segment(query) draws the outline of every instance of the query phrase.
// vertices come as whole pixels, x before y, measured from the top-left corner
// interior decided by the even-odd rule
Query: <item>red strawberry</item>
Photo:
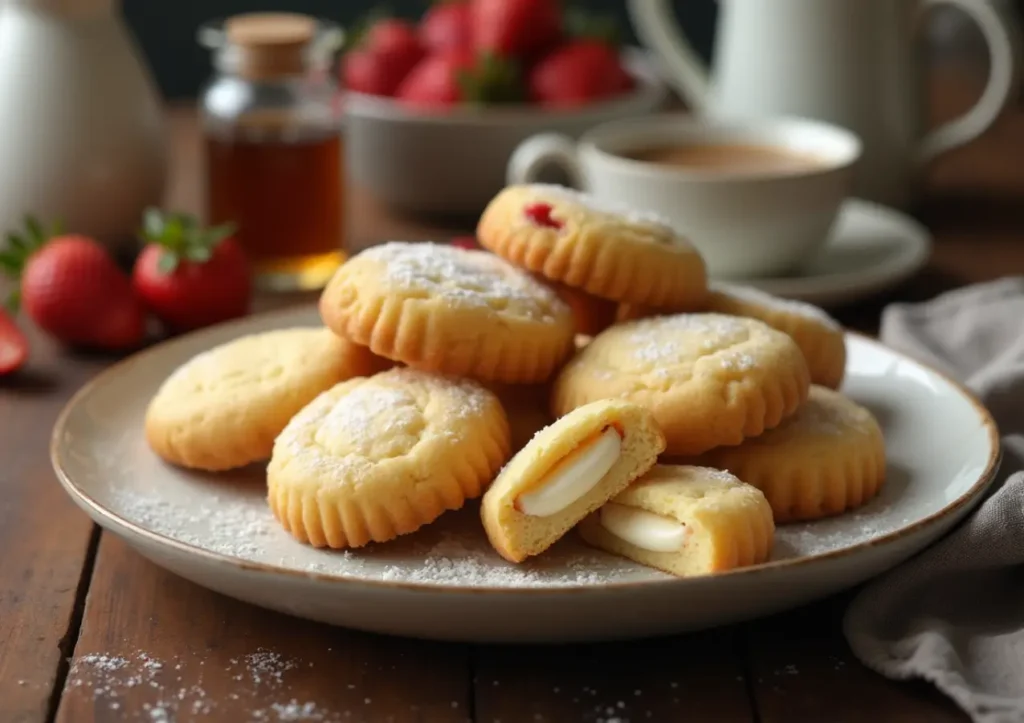
[[[251,282],[248,261],[240,245],[232,236],[233,228],[229,225],[202,229],[192,217],[182,214],[163,215],[156,208],[146,211],[143,238],[148,242],[136,260],[132,281],[137,294],[172,331],[184,331],[239,317],[248,313],[251,299]]]
[[[20,287],[11,300],[12,307],[23,306],[26,313],[41,329],[68,344],[108,350],[120,350],[136,346],[143,340],[145,331],[145,309],[132,292],[130,281],[103,247],[92,239],[78,235],[61,235],[55,228],[48,235],[36,220],[30,217],[26,220],[27,236],[8,235],[10,247],[0,258],[0,266],[20,281]]]
[[[400,82],[424,55],[415,27],[402,19],[386,18],[373,23],[352,49],[345,53],[342,59],[342,75],[345,86],[354,91],[370,94],[388,96],[392,95]]]
[[[450,242],[452,246],[470,250],[480,250],[479,244],[475,236],[458,236],[452,238]]]
[[[396,92],[396,98],[410,105],[426,108],[440,108],[468,102],[483,103],[495,103],[515,101],[521,98],[523,93],[518,74],[514,65],[492,56],[477,58],[468,48],[429,55],[415,67],[403,81]]]
[[[29,349],[27,339],[11,318],[4,312],[0,310],[0,375],[4,375],[15,371],[22,366],[28,355]]]
[[[633,86],[633,79],[624,69],[614,48],[606,43],[594,40],[577,40],[562,46],[541,59],[531,70],[528,81],[530,99],[534,102],[548,106],[571,107],[620,94]]]
[[[559,0],[471,0],[471,14],[474,45],[479,50],[522,59],[531,57],[555,44],[562,34],[562,17]]]
[[[470,3],[465,0],[447,0],[432,5],[424,15],[419,25],[419,35],[421,43],[429,52],[438,52],[472,47],[472,32]]]

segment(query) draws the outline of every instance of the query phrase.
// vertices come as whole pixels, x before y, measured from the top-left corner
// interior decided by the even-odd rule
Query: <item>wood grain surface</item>
[[[111,535],[100,535],[64,495],[51,470],[47,453],[52,423],[68,397],[112,358],[76,356],[32,333],[33,357],[23,375],[0,381],[0,721],[281,721],[591,721],[921,721],[959,721],[967,718],[925,683],[892,683],[857,664],[844,643],[838,621],[848,595],[748,624],[658,640],[587,646],[530,647],[450,645],[369,635],[289,618],[222,597],[158,569]],[[927,194],[915,213],[936,235],[936,251],[927,269],[903,286],[836,312],[851,328],[874,332],[885,303],[924,299],[952,287],[1024,271],[1024,109],[1014,108],[983,139],[943,159],[931,172]],[[387,238],[442,238],[473,229],[470,221],[425,222],[394,216],[357,192],[351,204],[350,245],[353,250]],[[174,164],[167,206],[185,210],[199,210],[199,140],[191,107],[170,109]],[[936,83],[935,118],[950,117],[974,101],[976,88],[955,75]],[[259,298],[257,310],[313,299],[307,296]]]

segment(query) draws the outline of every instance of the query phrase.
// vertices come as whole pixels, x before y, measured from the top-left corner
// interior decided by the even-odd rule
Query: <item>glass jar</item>
[[[339,91],[332,65],[343,36],[339,26],[304,15],[285,13],[249,13],[206,24],[199,31],[199,43],[213,50],[215,73],[200,94],[201,119],[205,151],[205,208],[208,224],[235,223],[238,240],[250,256],[257,288],[287,291],[321,289],[345,257],[344,137]]]

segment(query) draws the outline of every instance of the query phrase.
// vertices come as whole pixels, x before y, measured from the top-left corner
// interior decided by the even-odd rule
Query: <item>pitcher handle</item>
[[[674,17],[668,0],[628,0],[627,5],[636,34],[643,44],[654,52],[664,69],[667,82],[675,88],[694,112],[703,112],[706,105],[710,82],[708,69],[680,28],[679,24]]]
[[[987,0],[923,0],[921,7],[922,16],[938,5],[949,5],[960,9],[973,19],[983,34],[990,52],[990,70],[988,80],[981,96],[974,106],[961,116],[945,123],[929,132],[920,143],[917,152],[917,164],[922,167],[944,153],[973,141],[990,127],[1011,100],[1018,86],[1021,51],[1021,39],[1013,22],[1001,16],[1000,12]]]
[[[585,190],[585,178],[578,157],[576,143],[571,137],[555,133],[542,133],[528,137],[517,146],[510,156],[506,171],[506,181],[509,185],[535,182],[539,178],[540,170],[546,165],[553,164],[558,166],[568,175],[572,185],[581,190]]]

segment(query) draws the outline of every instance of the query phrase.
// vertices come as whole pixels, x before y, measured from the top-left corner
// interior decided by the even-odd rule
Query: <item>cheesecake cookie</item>
[[[282,329],[244,336],[200,353],[174,371],[160,387],[148,407],[145,418],[145,433],[149,446],[162,458],[179,466],[210,471],[226,470],[269,459],[274,439],[297,411],[322,391],[347,378],[374,373],[386,363],[367,349],[335,336],[329,329],[321,327]]]
[[[779,424],[805,401],[810,384],[806,362],[792,338],[755,319],[716,314],[677,314],[634,321],[613,326],[595,337],[566,364],[552,386],[552,410],[558,416],[600,398],[621,398],[650,408],[665,435],[669,455],[693,455],[723,445],[735,445]]]
[[[755,318],[789,335],[799,346],[805,357],[813,383],[835,389],[840,386],[844,377],[846,361],[845,335],[839,323],[822,309],[808,303],[780,298],[749,286],[734,285],[717,282],[711,284],[703,305],[702,311]],[[621,304],[616,313],[617,322],[668,314],[676,312],[643,305]]]
[[[687,577],[721,572],[761,563],[768,559],[773,545],[775,528],[771,509],[762,492],[726,472],[698,466],[656,465],[646,474],[582,522],[578,528],[581,537],[589,545],[679,577]]]
[[[480,244],[514,263],[552,281],[576,288],[604,299],[677,308],[699,304],[706,292],[707,279],[704,261],[694,246],[672,228],[667,221],[653,214],[626,208],[562,186],[538,184],[508,186],[492,199],[480,218],[477,233]]]
[[[295,416],[276,440],[267,473],[268,502],[276,518],[296,539],[317,547],[358,548],[372,541],[383,542],[413,531],[480,495],[509,456],[509,429],[506,415],[495,395],[477,383],[401,367],[366,378],[348,380],[322,393]]]
[[[806,403],[791,417],[774,429],[737,447],[715,449],[697,458],[700,463],[728,470],[744,481],[761,489],[772,507],[776,522],[811,520],[838,514],[862,505],[874,497],[883,486],[886,474],[886,458],[883,434],[876,420],[869,411],[841,393],[819,386],[813,386]]]
[[[379,355],[427,371],[512,383],[535,383],[547,380],[573,349],[574,324],[571,310],[551,289],[492,253],[430,243],[389,242],[360,252],[339,268],[321,295],[319,307],[324,323],[337,333],[367,347]]]
[[[664,447],[664,439],[650,414],[642,407],[620,400],[601,400],[576,409],[539,432],[507,465],[483,497],[481,508],[482,521],[491,544],[507,561],[520,562],[547,549],[589,513],[598,508],[653,465]]]

